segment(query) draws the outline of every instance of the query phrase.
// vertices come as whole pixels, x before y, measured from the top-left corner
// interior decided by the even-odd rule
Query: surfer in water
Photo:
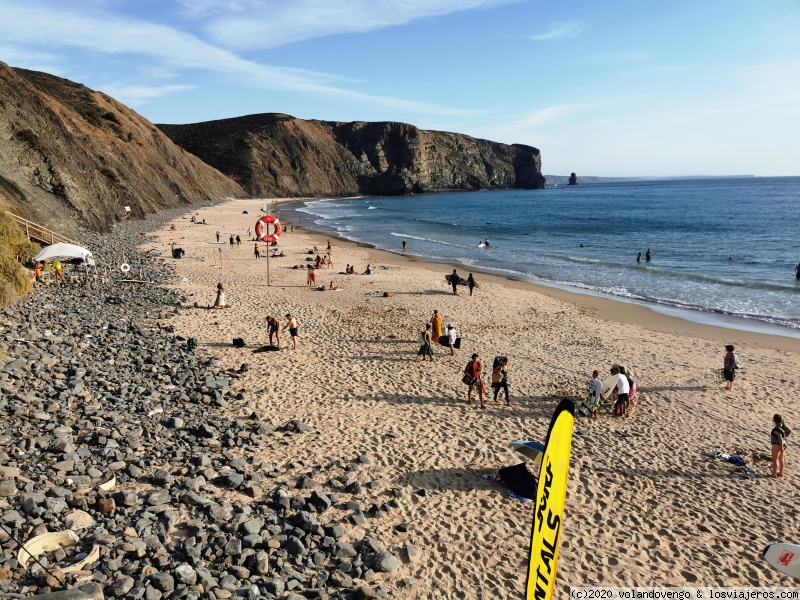
[[[800,280],[800,262],[797,267],[795,269],[796,279]]]
[[[485,239],[484,243],[485,247],[489,247],[490,245],[488,238],[486,239]]]

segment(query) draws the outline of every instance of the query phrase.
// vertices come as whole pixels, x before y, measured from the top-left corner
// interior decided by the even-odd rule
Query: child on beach
[[[602,399],[602,381],[600,377],[600,373],[598,370],[594,370],[592,374],[592,378],[589,383],[589,387],[591,394],[590,404],[592,409],[591,417],[597,419],[599,406]]]
[[[290,336],[292,341],[292,345],[293,349],[296,349],[296,340],[298,336],[298,326],[297,321],[289,312],[285,315],[288,320],[286,324],[283,328],[283,330],[289,330]]]
[[[725,390],[731,390],[733,382],[735,378],[735,371],[737,367],[738,360],[734,352],[734,346],[729,344],[725,346],[726,353],[724,359],[723,377],[726,382]]]
[[[226,302],[224,289],[222,284],[218,282],[217,289],[217,295],[215,301],[214,308],[219,308],[223,309],[226,308]]]
[[[784,422],[781,414],[775,414],[773,418],[773,428],[771,432],[772,466],[772,478],[783,477],[784,465],[784,459],[786,444],[786,439],[792,431]]]
[[[448,347],[449,345],[451,355],[454,355],[455,346],[456,342],[458,336],[456,328],[450,325],[447,325]]]

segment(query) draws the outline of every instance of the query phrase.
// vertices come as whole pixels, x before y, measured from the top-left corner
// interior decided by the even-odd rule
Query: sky
[[[400,121],[426,129],[451,131],[506,143],[522,143],[540,148],[545,175],[639,176],[737,175],[798,176],[800,167],[800,0],[271,0],[0,0],[0,60],[12,66],[48,72],[80,83],[114,97],[154,123],[189,123],[267,112],[283,112],[299,118],[339,121]]]

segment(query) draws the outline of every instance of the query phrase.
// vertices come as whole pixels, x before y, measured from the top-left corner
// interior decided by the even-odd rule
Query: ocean
[[[453,262],[483,272],[641,303],[697,321],[718,323],[730,327],[763,330],[758,324],[778,326],[788,335],[800,335],[800,282],[793,271],[800,261],[800,178],[753,178],[727,179],[687,179],[585,184],[534,190],[460,192],[400,197],[367,197],[305,201],[281,206],[282,221],[298,223],[301,216],[305,227],[399,253],[403,239],[407,241],[407,253],[435,261]],[[486,238],[491,243],[487,249],[477,247]],[[645,261],[646,250],[651,249],[652,261]],[[634,260],[641,251],[641,263]]]

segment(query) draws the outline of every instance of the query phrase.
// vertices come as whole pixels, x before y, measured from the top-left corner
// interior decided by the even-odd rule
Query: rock
[[[197,572],[189,565],[184,563],[177,566],[174,570],[175,577],[179,582],[187,585],[188,586],[193,586],[197,580]]]
[[[153,484],[163,486],[169,485],[173,483],[174,479],[172,475],[167,471],[163,469],[157,469],[151,477]]]
[[[88,583],[76,588],[68,590],[35,595],[37,600],[104,600],[103,587],[98,583]]]
[[[125,596],[133,587],[135,582],[133,578],[128,576],[122,576],[122,577],[107,587],[105,591],[110,596],[118,598]]]
[[[156,589],[162,592],[171,592],[175,586],[173,577],[171,575],[164,573],[156,573],[150,577],[150,584]]]
[[[379,572],[390,573],[395,571],[399,566],[399,561],[394,555],[389,552],[380,552],[374,559],[373,563],[375,570]]]
[[[67,515],[64,519],[65,526],[69,529],[81,529],[94,526],[95,522],[94,518],[88,513],[82,510],[74,510]]]
[[[113,512],[116,508],[116,504],[114,498],[103,498],[97,501],[97,506],[100,513],[107,514]]]
[[[371,600],[379,598],[379,597],[373,589],[368,586],[362,585],[357,588],[355,592],[355,596],[357,600]]]
[[[305,554],[306,550],[305,546],[300,539],[294,536],[290,536],[286,541],[284,545],[284,549],[292,556],[297,556]]]

